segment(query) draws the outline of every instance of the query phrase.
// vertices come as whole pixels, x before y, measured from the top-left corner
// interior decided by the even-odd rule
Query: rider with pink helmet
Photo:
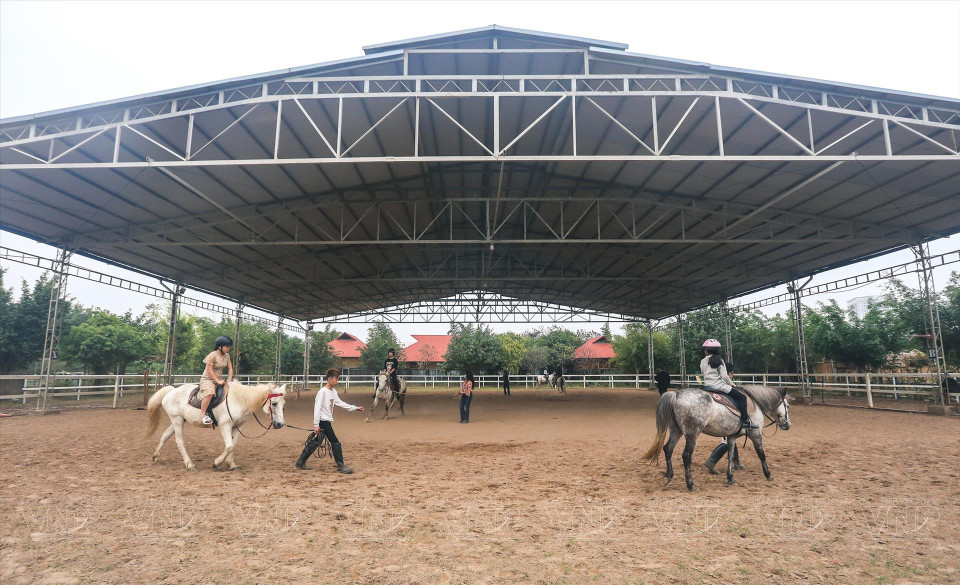
[[[717,339],[707,339],[702,345],[705,355],[700,364],[700,368],[704,381],[704,389],[711,392],[716,392],[728,395],[736,405],[740,412],[742,429],[746,430],[760,428],[751,421],[747,409],[747,398],[745,394],[735,387],[727,372],[725,364],[719,355],[721,344]]]

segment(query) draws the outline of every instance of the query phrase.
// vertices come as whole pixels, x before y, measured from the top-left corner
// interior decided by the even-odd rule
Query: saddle
[[[704,389],[713,399],[714,401],[727,408],[734,414],[740,417],[740,411],[729,396],[720,392]],[[753,415],[756,407],[752,399],[747,394],[747,412]]]
[[[215,392],[208,409],[208,414],[213,422],[213,428],[217,427],[218,422],[213,412],[214,408],[218,406],[223,401],[223,386],[218,384],[215,388]],[[200,409],[201,407],[201,401],[198,397],[199,388],[198,384],[191,392],[188,399],[188,404],[193,407]]]

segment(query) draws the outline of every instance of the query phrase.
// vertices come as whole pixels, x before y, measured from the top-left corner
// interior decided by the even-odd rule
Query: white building
[[[882,300],[882,296],[862,296],[860,297],[856,297],[848,300],[847,305],[848,310],[853,310],[859,319],[863,319],[868,311],[870,303],[878,303]]]

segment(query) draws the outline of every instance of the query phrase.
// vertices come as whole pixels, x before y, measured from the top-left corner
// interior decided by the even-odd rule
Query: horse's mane
[[[772,418],[775,418],[775,414],[780,404],[785,399],[785,392],[782,388],[755,385],[740,387],[757,405],[763,412]]]
[[[246,386],[238,382],[233,382],[230,386],[229,393],[234,395],[238,402],[242,403],[247,411],[253,411],[259,408],[264,402],[271,389],[270,384],[264,384],[253,386]]]

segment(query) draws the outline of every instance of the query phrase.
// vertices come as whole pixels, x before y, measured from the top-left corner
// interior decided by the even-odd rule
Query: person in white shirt
[[[726,370],[725,364],[719,354],[721,344],[715,339],[707,339],[703,345],[705,356],[700,363],[700,367],[704,382],[704,389],[711,392],[716,392],[728,395],[735,404],[740,412],[742,429],[746,430],[760,428],[750,420],[747,410],[747,398],[745,394],[735,387]]]
[[[342,446],[333,430],[333,407],[338,406],[349,411],[358,411],[363,412],[365,408],[348,404],[340,399],[335,387],[338,382],[340,371],[332,368],[326,371],[326,385],[319,390],[315,398],[314,419],[314,431],[309,436],[302,452],[296,463],[296,469],[307,470],[306,461],[320,445],[321,441],[320,435],[323,434],[331,444],[333,454],[339,473],[348,474],[353,473],[353,469],[345,465],[343,459]]]

